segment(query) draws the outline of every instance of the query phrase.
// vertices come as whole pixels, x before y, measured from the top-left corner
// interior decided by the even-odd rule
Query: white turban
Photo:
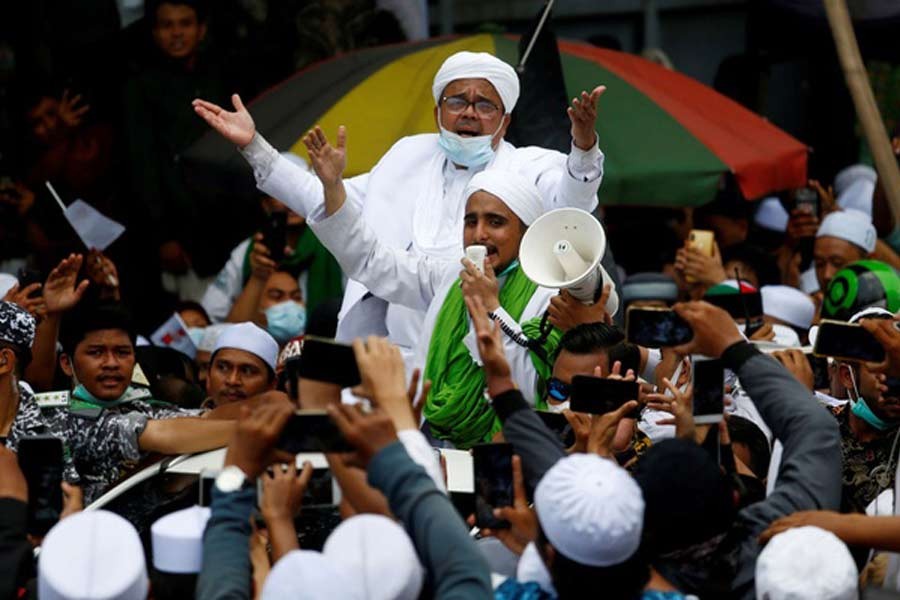
[[[831,213],[825,217],[818,230],[816,237],[833,237],[847,241],[861,248],[867,253],[871,253],[876,247],[877,234],[869,216],[862,212],[851,209]]]
[[[832,533],[813,526],[806,526],[788,530],[773,537],[760,553],[756,565],[756,577],[755,581],[757,598],[775,598],[783,600],[854,600],[858,598],[858,573],[853,557],[845,544]]]
[[[62,600],[74,598],[133,600],[142,600],[147,597],[148,581],[142,544],[134,526],[122,517],[108,511],[81,511],[57,523],[43,540],[38,566],[38,595],[43,600]]]
[[[543,477],[536,488],[534,496],[536,512],[543,531],[556,550],[569,559],[584,565],[605,567],[621,564],[634,555],[640,545],[645,507],[641,489],[629,473],[610,460],[595,455],[574,454],[558,461]]]
[[[857,164],[844,169],[835,176],[834,187],[838,205],[844,209],[855,209],[865,213],[871,217],[872,213],[872,200],[877,181],[877,172],[869,165]]]
[[[778,319],[803,330],[808,330],[812,323],[815,313],[815,304],[808,295],[793,287],[782,285],[769,285],[761,287],[760,292],[762,297],[763,311],[765,315]]]
[[[203,545],[203,534],[211,513],[208,507],[194,506],[168,514],[155,521],[151,527],[152,555],[154,568],[161,572],[181,574],[199,573],[202,567]]]
[[[219,336],[212,352],[213,356],[220,350],[225,348],[241,350],[257,356],[274,371],[276,367],[278,354],[278,344],[270,334],[253,323],[245,322],[228,326]]]
[[[789,215],[777,197],[769,197],[762,200],[756,211],[754,218],[755,223],[761,227],[776,232],[785,232],[789,219]]]
[[[419,561],[414,545],[401,525],[381,515],[362,514],[344,521],[330,534],[323,547],[323,554],[327,560],[343,565],[349,576],[361,582],[365,588],[365,595],[368,600],[415,600],[419,597],[426,573]]]
[[[492,84],[501,99],[505,113],[509,114],[513,111],[520,92],[519,79],[514,69],[506,63],[490,54],[482,52],[477,53],[462,51],[454,54],[445,60],[435,76],[432,87],[433,97],[436,105],[440,103],[441,97],[446,87],[453,81],[461,79],[485,79]]]
[[[466,200],[477,191],[484,191],[496,196],[527,225],[531,225],[544,211],[542,199],[535,185],[521,175],[515,172],[496,169],[488,169],[478,173],[472,177],[464,193]]]

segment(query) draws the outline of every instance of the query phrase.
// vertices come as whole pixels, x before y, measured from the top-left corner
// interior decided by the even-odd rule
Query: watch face
[[[216,486],[220,491],[227,492],[232,492],[238,490],[242,485],[245,479],[245,476],[241,470],[233,465],[224,469],[216,478]]]

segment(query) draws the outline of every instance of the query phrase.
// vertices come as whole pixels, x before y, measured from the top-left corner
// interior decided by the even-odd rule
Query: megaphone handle
[[[509,337],[517,344],[527,349],[536,355],[546,364],[552,368],[552,362],[550,362],[546,351],[543,346],[552,330],[552,325],[548,326],[549,312],[545,311],[543,315],[539,326],[540,336],[537,340],[530,338],[522,332],[517,332],[504,322],[503,318],[498,318],[492,313],[488,314],[499,326],[502,332]]]

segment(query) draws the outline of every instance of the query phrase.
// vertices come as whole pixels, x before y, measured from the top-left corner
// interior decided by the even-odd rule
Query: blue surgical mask
[[[878,417],[871,409],[863,398],[859,397],[856,401],[852,403],[852,409],[853,414],[879,431],[884,431],[890,428],[891,424]]]
[[[188,334],[195,347],[199,348],[205,333],[205,328],[199,327],[190,327],[186,330]]]
[[[494,157],[495,151],[492,146],[492,140],[503,125],[502,119],[500,125],[493,134],[470,137],[465,137],[446,129],[440,124],[439,145],[451,161],[458,165],[466,167],[477,167],[485,165]],[[440,113],[438,119],[440,123]]]
[[[306,310],[303,304],[293,301],[286,301],[269,307],[265,312],[267,323],[267,330],[278,342],[282,344],[304,333],[306,322]]]

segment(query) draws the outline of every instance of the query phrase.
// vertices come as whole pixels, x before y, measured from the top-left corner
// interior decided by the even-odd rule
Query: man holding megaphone
[[[479,251],[473,246],[483,246],[484,262],[480,267],[465,257],[461,273],[457,262],[419,255],[383,244],[360,216],[359,207],[347,201],[342,176],[346,161],[346,131],[339,128],[336,146],[331,146],[318,126],[304,138],[314,170],[324,186],[324,214],[310,215],[309,222],[317,236],[333,254],[348,275],[364,284],[373,293],[387,301],[427,312],[420,341],[414,355],[414,364],[433,385],[422,412],[433,436],[463,448],[491,439],[501,425],[484,397],[485,381],[465,300],[477,297],[504,331],[504,348],[510,361],[513,380],[532,404],[542,402],[537,393],[539,379],[548,377],[551,365],[546,361],[560,335],[557,329],[540,336],[540,322],[556,290],[536,285],[519,267],[519,248],[527,229],[544,212],[541,197],[534,185],[519,173],[491,169],[475,174],[466,189],[462,244],[474,258]]]

